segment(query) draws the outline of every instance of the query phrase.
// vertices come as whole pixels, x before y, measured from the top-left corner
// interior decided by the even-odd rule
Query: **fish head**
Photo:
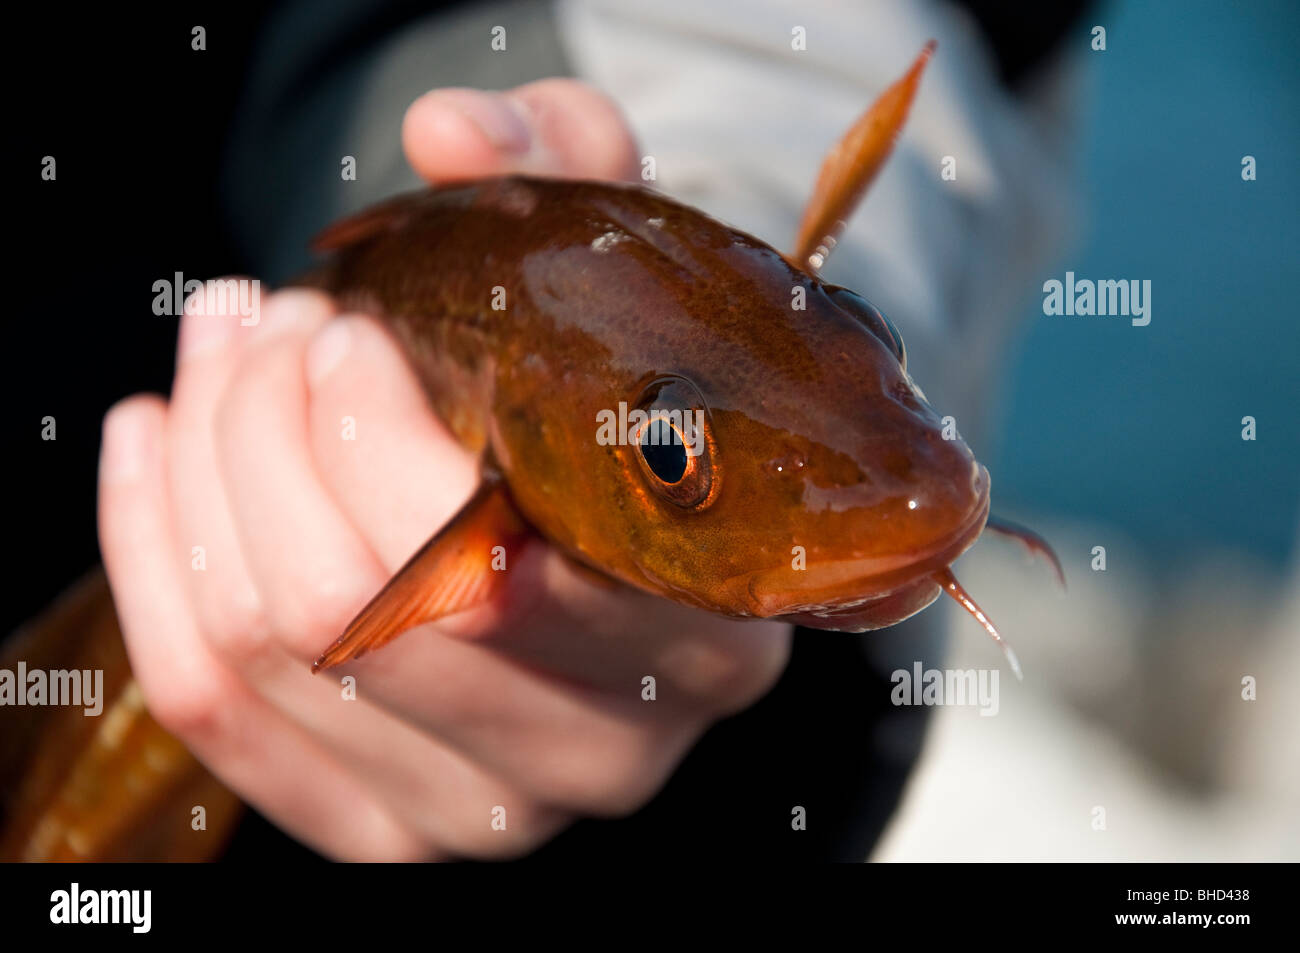
[[[605,573],[662,596],[735,617],[781,618],[827,629],[858,630],[888,626],[926,606],[941,592],[934,576],[976,540],[989,513],[989,476],[954,427],[933,409],[908,372],[903,336],[883,314],[860,296],[797,268],[773,247],[645,190],[582,192],[582,215],[556,222],[547,243],[524,259],[519,289],[521,320],[498,376],[490,444],[526,519],[570,555]]]
[[[858,631],[891,625],[929,605],[942,591],[935,577],[979,537],[989,512],[989,476],[954,427],[934,410],[908,373],[903,337],[881,312],[850,290],[807,278],[802,308],[768,307],[747,332],[724,321],[702,322],[717,334],[681,372],[648,374],[629,404],[644,415],[632,421],[625,473],[645,525],[632,532],[643,578],[654,587],[732,615],[784,619],[814,628]],[[755,301],[788,301],[790,290],[756,296]]]

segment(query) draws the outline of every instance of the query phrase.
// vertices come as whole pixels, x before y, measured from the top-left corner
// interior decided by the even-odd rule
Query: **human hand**
[[[269,297],[257,327],[242,327],[236,315],[185,315],[172,397],[134,396],[117,405],[105,419],[100,475],[100,543],[136,679],[154,716],[188,745],[220,779],[288,832],[327,855],[342,859],[423,859],[512,857],[538,846],[579,815],[624,815],[651,798],[701,733],[716,719],[751,704],[775,682],[789,654],[789,625],[725,620],[623,587],[598,586],[540,539],[513,553],[502,599],[415,630],[344,670],[356,677],[356,700],[345,700],[335,673],[312,677],[309,664],[415,549],[456,511],[476,487],[476,464],[436,419],[398,348],[380,326],[361,315],[336,315],[328,298],[292,289]],[[636,148],[615,107],[579,83],[550,79],[501,95],[462,90],[436,90],[411,105],[403,131],[408,158],[421,175],[439,182],[514,171],[593,178],[631,177],[636,171]],[[642,701],[642,677],[657,679],[657,701]],[[356,439],[342,440],[342,418],[356,421]],[[203,546],[205,569],[192,568],[195,546]],[[505,830],[493,827],[496,808],[505,808]]]

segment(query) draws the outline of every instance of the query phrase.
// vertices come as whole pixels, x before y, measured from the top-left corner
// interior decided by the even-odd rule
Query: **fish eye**
[[[845,288],[828,288],[828,295],[835,303],[861,321],[867,329],[892,351],[905,370],[907,362],[905,346],[901,334],[894,325],[883,313],[857,294]]]
[[[664,484],[674,484],[680,482],[688,469],[689,460],[682,435],[668,421],[656,420],[644,426],[639,447],[642,456],[652,473]]]
[[[642,416],[631,436],[643,476],[650,487],[658,496],[680,507],[690,509],[701,508],[712,501],[717,487],[712,464],[712,439],[707,410],[698,392],[690,382],[680,377],[657,378],[643,392],[636,405]]]

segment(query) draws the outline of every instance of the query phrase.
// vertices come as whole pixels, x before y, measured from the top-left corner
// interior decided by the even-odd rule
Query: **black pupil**
[[[668,484],[674,484],[681,480],[686,471],[687,465],[686,448],[668,421],[659,420],[648,423],[641,441],[640,449],[645,462],[657,478]]]

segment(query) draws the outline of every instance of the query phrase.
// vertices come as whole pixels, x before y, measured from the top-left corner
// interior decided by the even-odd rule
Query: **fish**
[[[1020,677],[1017,657],[949,568],[989,526],[990,476],[961,438],[947,439],[941,418],[909,375],[903,338],[893,323],[863,297],[818,276],[841,227],[887,159],[935,48],[932,42],[828,154],[789,254],[642,185],[509,176],[405,194],[327,228],[314,247],[331,258],[307,281],[349,309],[374,315],[390,329],[410,357],[434,410],[480,462],[479,492],[415,553],[312,666],[317,672],[361,658],[410,629],[490,601],[506,582],[489,564],[536,532],[580,566],[656,595],[734,619],[774,619],[816,629],[859,632],[895,625],[947,594],[978,619]]]
[[[953,575],[951,564],[988,530],[1008,535],[1061,569],[1048,544],[1030,530],[990,517],[990,476],[961,438],[945,439],[943,423],[909,373],[902,334],[884,314],[857,293],[819,277],[846,221],[888,158],[935,47],[932,41],[828,153],[788,254],[644,185],[507,176],[428,188],[394,198],[328,227],[314,243],[323,263],[291,284],[316,288],[385,324],[403,349],[437,416],[479,461],[479,488],[452,519],[432,535],[312,664],[314,673],[352,662],[418,626],[492,600],[505,580],[492,561],[539,536],[591,576],[735,619],[775,619],[812,629],[859,632],[895,625],[947,594],[975,617],[1002,649],[1018,678],[1021,667],[1001,634]],[[30,629],[22,644],[30,652],[108,653],[112,663],[106,702],[114,727],[96,737],[63,714],[0,745],[0,771],[8,778],[36,762],[12,787],[0,849],[5,860],[123,858],[126,843],[152,845],[126,857],[215,854],[238,818],[238,801],[148,715],[128,668],[102,572]],[[216,824],[204,847],[141,836],[168,805],[191,804],[201,790]],[[125,797],[124,786],[152,793],[150,798]]]

